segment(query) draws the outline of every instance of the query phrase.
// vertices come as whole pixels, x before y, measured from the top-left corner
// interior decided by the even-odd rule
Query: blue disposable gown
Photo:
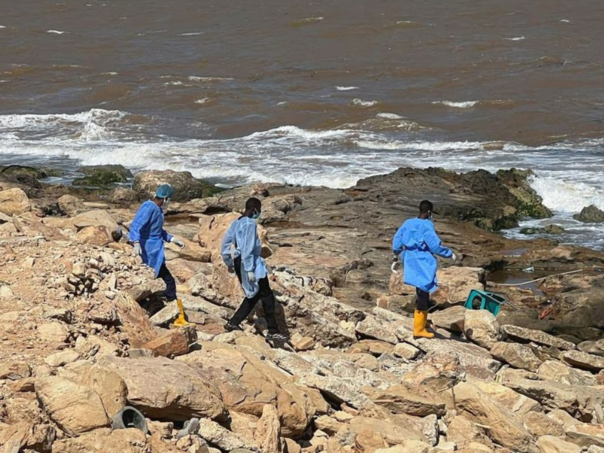
[[[438,288],[436,279],[437,261],[434,255],[448,258],[452,256],[452,252],[449,248],[442,246],[431,220],[416,218],[405,221],[394,236],[393,243],[394,254],[398,256],[402,253],[401,260],[404,267],[404,275],[403,279],[405,284],[411,285],[424,291],[432,293]]]
[[[163,229],[164,217],[162,210],[155,202],[150,200],[143,203],[136,214],[134,219],[131,225],[128,237],[131,242],[139,241],[142,249],[142,259],[144,263],[153,268],[157,278],[160,268],[165,261],[164,242],[169,242],[173,237]]]
[[[221,246],[221,253],[223,260],[227,266],[234,267],[234,258],[241,257],[241,283],[246,297],[251,298],[258,294],[259,288],[258,281],[266,277],[268,273],[266,265],[261,256],[261,242],[258,235],[256,222],[249,217],[243,216],[230,225],[223,239]],[[256,282],[250,283],[247,272],[254,272],[256,278]]]

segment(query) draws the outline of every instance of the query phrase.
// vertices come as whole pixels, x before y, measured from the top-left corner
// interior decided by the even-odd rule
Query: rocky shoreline
[[[52,170],[9,167],[0,168],[0,445],[6,452],[117,452],[414,453],[457,451],[468,453],[604,452],[604,306],[604,253],[559,244],[549,239],[518,241],[504,238],[496,231],[514,226],[525,216],[544,217],[552,215],[527,183],[528,173],[514,170],[491,173],[480,171],[461,175],[438,169],[400,169],[389,175],[369,178],[346,190],[258,184],[220,192],[182,172],[150,172],[137,175],[131,188],[104,171],[120,173],[120,168],[90,170],[87,177],[119,185],[103,190],[40,183]],[[241,291],[220,260],[217,247],[227,226],[250,195],[264,199],[261,234],[279,305],[280,327],[291,334],[294,350],[272,348],[257,334],[266,328],[260,307],[242,333],[224,333],[221,326],[241,301]],[[415,215],[418,201],[429,197],[437,206],[436,227],[444,242],[462,257],[460,264],[441,264],[432,320],[439,332],[435,340],[412,339],[413,291],[390,272],[390,238],[404,219]],[[126,231],[138,205],[161,180],[171,182],[178,192],[168,211],[166,229],[184,239],[185,250],[168,249],[166,255],[192,326],[171,328],[179,312],[175,304],[163,305],[157,296],[163,286],[132,254],[132,247],[114,233],[120,226]],[[497,319],[487,312],[462,308],[470,288],[502,291],[515,307],[505,305]],[[125,405],[133,406],[145,415],[149,433],[134,429],[111,429],[113,416]],[[506,286],[505,274],[530,267],[536,270],[525,279],[563,273],[524,286]]]

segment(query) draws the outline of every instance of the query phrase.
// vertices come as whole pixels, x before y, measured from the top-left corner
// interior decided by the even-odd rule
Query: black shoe
[[[286,335],[279,333],[268,333],[265,338],[266,338],[266,340],[271,341],[288,342],[290,338]]]
[[[228,332],[238,331],[242,331],[243,329],[238,325],[230,323],[232,322],[227,322],[224,326],[224,330]]]

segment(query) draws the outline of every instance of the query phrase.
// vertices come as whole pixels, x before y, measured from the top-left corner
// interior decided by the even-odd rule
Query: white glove
[[[185,243],[178,239],[177,239],[174,237],[172,237],[170,241],[172,243],[176,245],[181,248],[181,249],[185,247]]]
[[[256,281],[256,277],[254,272],[252,271],[248,272],[247,273],[248,279],[250,283],[255,283]]]
[[[456,262],[457,260],[457,255],[454,253],[453,252],[451,257],[452,261]]]
[[[393,274],[398,274],[397,269],[396,271],[397,261],[393,261],[391,266],[391,270]]]
[[[141,246],[139,242],[135,242],[134,245],[133,255],[136,256],[142,256],[142,250]]]

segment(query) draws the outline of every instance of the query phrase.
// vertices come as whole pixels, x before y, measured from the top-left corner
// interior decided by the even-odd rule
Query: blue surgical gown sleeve
[[[140,232],[149,222],[153,211],[149,204],[143,204],[139,209],[136,214],[130,227],[128,237],[131,242],[139,242],[141,236]]]
[[[221,255],[224,262],[228,267],[234,267],[233,255],[237,255],[239,253],[236,251],[235,240],[235,236],[236,220],[229,227],[222,241],[221,246]]]
[[[253,272],[255,268],[255,262],[254,249],[256,244],[257,232],[257,228],[256,223],[252,221],[249,221],[244,224],[242,232],[243,243],[238,245],[241,255],[242,264],[244,272]]]
[[[170,242],[173,236],[170,234],[164,229],[162,229],[161,236],[162,234],[162,239],[166,242]]]
[[[450,258],[452,255],[452,251],[448,248],[441,245],[441,241],[436,232],[433,225],[431,223],[430,227],[425,229],[424,236],[424,243],[429,247],[430,252],[441,257],[446,258]]]
[[[403,237],[405,228],[403,224],[398,230],[393,239],[393,241],[392,248],[395,255],[398,256],[404,251]]]

